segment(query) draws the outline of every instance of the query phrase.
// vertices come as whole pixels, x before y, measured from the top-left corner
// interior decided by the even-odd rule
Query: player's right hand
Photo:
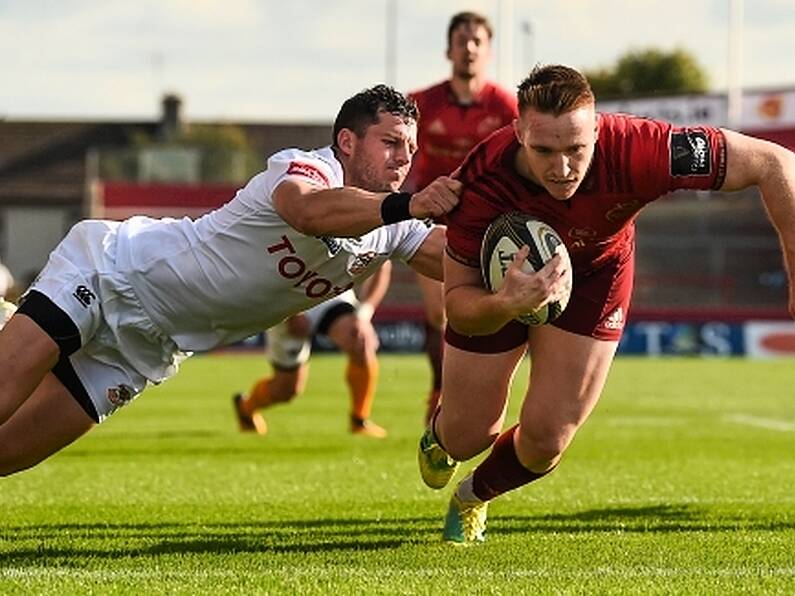
[[[412,217],[419,219],[435,218],[450,212],[458,203],[460,194],[462,190],[462,182],[447,176],[440,176],[423,189],[413,194],[409,206],[409,210]]]

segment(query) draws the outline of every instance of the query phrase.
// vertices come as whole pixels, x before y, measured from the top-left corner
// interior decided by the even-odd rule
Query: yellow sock
[[[254,384],[247,397],[242,403],[243,410],[249,415],[258,409],[265,408],[271,405],[270,390],[270,378],[262,378]]]
[[[362,419],[368,419],[370,415],[374,398],[378,377],[379,368],[377,359],[373,358],[363,364],[359,364],[349,359],[346,371],[346,381],[350,390],[352,401],[352,415],[357,418]]]

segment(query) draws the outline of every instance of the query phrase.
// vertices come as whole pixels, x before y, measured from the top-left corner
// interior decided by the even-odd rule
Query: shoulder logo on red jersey
[[[711,149],[709,139],[705,132],[697,130],[686,129],[679,131],[673,132],[671,136],[670,149],[670,171],[672,176],[699,176],[710,175],[712,171]]]
[[[309,179],[326,187],[331,187],[327,176],[317,167],[311,164],[295,161],[291,161],[287,169],[287,175],[297,175]]]

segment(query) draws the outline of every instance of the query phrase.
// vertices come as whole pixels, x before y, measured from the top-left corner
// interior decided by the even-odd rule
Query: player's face
[[[454,78],[470,79],[477,76],[484,76],[487,68],[491,50],[490,38],[485,27],[468,23],[462,23],[452,33],[447,55],[452,64]]]
[[[406,121],[401,117],[388,113],[380,113],[379,122],[368,127],[363,137],[359,138],[353,136],[350,155],[347,166],[347,184],[375,192],[387,192],[399,190],[407,176],[413,156],[417,149],[417,137],[416,122],[412,120]]]
[[[519,173],[545,188],[553,198],[560,200],[567,200],[574,194],[584,179],[593,156],[596,140],[596,117],[593,105],[587,105],[557,116],[526,109],[515,123],[516,134],[521,146],[517,159],[517,166]]]

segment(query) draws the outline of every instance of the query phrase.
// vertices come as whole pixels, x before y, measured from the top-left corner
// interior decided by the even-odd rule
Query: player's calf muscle
[[[490,447],[499,435],[500,424],[493,424],[486,426],[478,425],[475,429],[473,421],[462,421],[464,425],[448,424],[442,424],[438,430],[442,444],[449,455],[457,461],[465,461],[481,453]]]

